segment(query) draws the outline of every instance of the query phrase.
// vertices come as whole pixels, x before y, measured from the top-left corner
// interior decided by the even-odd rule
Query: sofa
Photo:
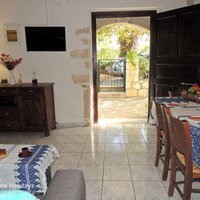
[[[46,192],[43,199],[46,200],[86,200],[86,188],[84,176],[82,171],[80,170],[67,169],[63,170],[57,170],[53,178],[50,183]]]

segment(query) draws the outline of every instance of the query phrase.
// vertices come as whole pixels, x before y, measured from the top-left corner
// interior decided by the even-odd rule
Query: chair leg
[[[160,130],[157,126],[157,142],[156,153],[155,166],[157,167],[159,165],[159,161],[160,155],[162,148],[162,143],[160,139],[161,136],[160,131]]]
[[[170,158],[170,144],[168,143],[166,143],[165,148],[165,153],[164,162],[164,166],[162,175],[162,179],[163,181],[167,180],[169,168]]]
[[[190,172],[186,169],[185,170],[185,180],[183,194],[183,200],[189,200],[191,198],[192,186],[192,173],[188,173]],[[192,169],[189,170],[192,171]]]
[[[176,177],[176,170],[177,172],[176,167],[176,157],[172,151],[171,160],[171,168],[170,179],[168,192],[168,196],[171,197],[173,196],[174,192]]]

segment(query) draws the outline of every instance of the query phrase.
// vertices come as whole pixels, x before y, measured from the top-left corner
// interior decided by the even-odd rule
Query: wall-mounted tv
[[[55,27],[49,26],[47,27],[25,27],[25,31],[26,43],[27,51],[66,51],[66,42],[65,27]]]

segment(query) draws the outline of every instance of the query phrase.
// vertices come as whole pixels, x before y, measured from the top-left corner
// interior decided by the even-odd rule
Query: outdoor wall
[[[138,96],[147,97],[148,95],[148,79],[139,80],[139,60],[135,60],[135,66],[134,66],[128,61],[127,60],[126,67],[126,91],[125,96],[128,97],[134,97]]]
[[[132,10],[157,9],[163,11],[186,6],[186,0],[169,0],[165,1],[161,0],[125,0],[121,1],[111,0],[85,0],[83,1],[71,0],[0,0],[0,53],[9,53],[15,58],[22,57],[23,61],[14,71],[17,80],[22,73],[22,82],[31,82],[33,70],[36,72],[36,76],[39,82],[54,82],[56,118],[59,126],[65,126],[84,125],[89,123],[90,119],[90,111],[91,103],[90,99],[92,95],[92,82],[91,49],[90,25],[91,21],[90,13],[94,11],[127,10]],[[27,52],[26,48],[24,26],[66,26],[66,40],[67,52]],[[13,29],[17,30],[19,39],[18,42],[6,42],[5,29]],[[8,78],[8,71],[4,68],[0,66],[0,79]]]

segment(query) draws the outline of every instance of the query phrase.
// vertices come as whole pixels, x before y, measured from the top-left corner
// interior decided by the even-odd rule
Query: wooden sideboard
[[[36,86],[34,86],[30,83],[26,83],[22,84],[18,84],[12,85],[4,84],[0,84],[0,132],[5,131],[9,132],[14,131],[32,132],[30,131],[38,132],[44,132],[45,136],[49,136],[51,130],[56,128],[54,98],[53,83],[40,83]]]

